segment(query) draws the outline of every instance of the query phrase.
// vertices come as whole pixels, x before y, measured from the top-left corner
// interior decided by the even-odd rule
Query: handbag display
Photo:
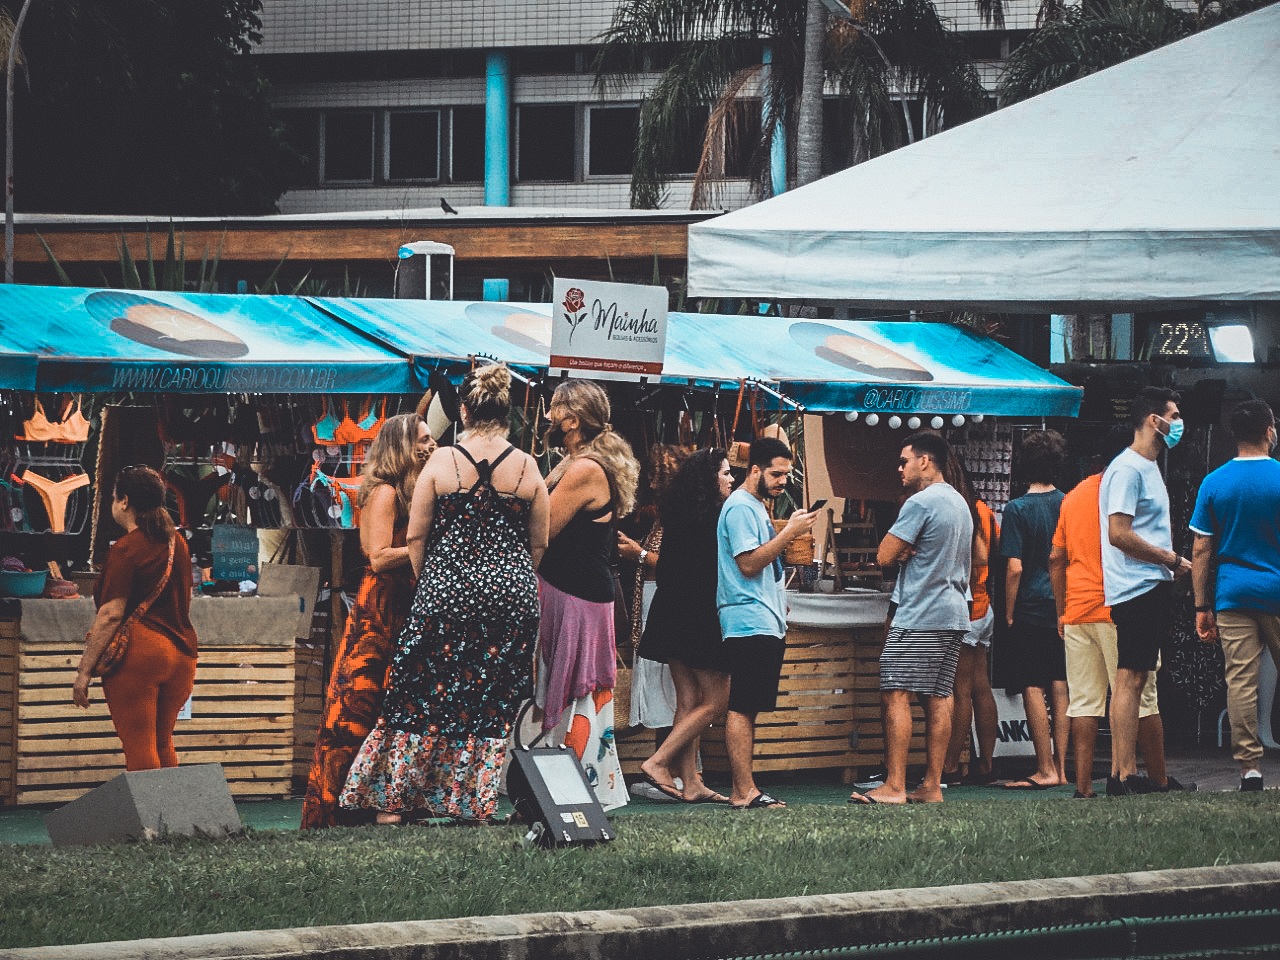
[[[99,656],[91,671],[93,677],[106,677],[113,673],[121,664],[127,651],[130,640],[130,631],[146,613],[165,588],[172,570],[175,551],[176,538],[170,537],[168,557],[164,574],[153,591],[120,626]]]

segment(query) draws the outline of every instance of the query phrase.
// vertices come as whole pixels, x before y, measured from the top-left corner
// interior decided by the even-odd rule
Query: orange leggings
[[[178,766],[179,762],[173,741],[173,733],[179,713],[193,690],[197,660],[179,650],[169,637],[136,624],[124,660],[116,671],[101,682],[114,727],[123,744],[127,770],[134,771]]]

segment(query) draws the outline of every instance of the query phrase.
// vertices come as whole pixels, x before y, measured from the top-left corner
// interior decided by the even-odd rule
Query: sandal
[[[765,793],[761,792],[751,799],[748,803],[741,805],[731,803],[734,809],[741,810],[753,810],[775,807],[786,808],[786,803]]]

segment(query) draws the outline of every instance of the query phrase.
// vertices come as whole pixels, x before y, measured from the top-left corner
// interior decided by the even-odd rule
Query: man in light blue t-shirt
[[[1111,700],[1112,768],[1106,787],[1108,797],[1183,789],[1172,777],[1162,783],[1137,774],[1136,744],[1140,698],[1149,674],[1158,666],[1160,649],[1171,641],[1173,601],[1172,580],[1190,573],[1190,563],[1172,549],[1168,493],[1157,462],[1161,450],[1173,448],[1182,436],[1183,425],[1174,390],[1147,386],[1133,399],[1130,411],[1135,440],[1106,468],[1100,485],[1099,502],[1104,595],[1116,628],[1118,660],[1116,678]]]
[[[1224,655],[1233,755],[1241,769],[1240,791],[1262,791],[1264,782],[1258,766],[1264,751],[1259,735],[1259,685],[1261,662],[1266,648],[1280,665],[1280,464],[1270,457],[1278,438],[1272,409],[1260,399],[1241,403],[1230,415],[1231,430],[1237,442],[1238,456],[1206,477],[1200,488],[1190,526],[1195,535],[1192,576],[1195,594],[1197,634],[1207,643],[1220,639]],[[1212,585],[1212,565],[1217,567],[1216,592]]]
[[[757,713],[775,710],[785,646],[786,607],[781,556],[790,542],[812,528],[817,512],[796,511],[781,531],[776,532],[766,506],[784,491],[793,461],[790,449],[779,440],[765,437],[751,443],[748,472],[743,484],[724,501],[717,526],[717,604],[730,678],[730,691],[725,737],[733,786],[730,803],[741,810],[786,806],[781,801],[757,789],[753,777],[754,730]]]
[[[954,684],[961,647],[971,621],[969,608],[973,531],[972,515],[964,497],[943,478],[951,452],[945,440],[936,433],[920,432],[904,439],[898,467],[904,487],[910,494],[877,551],[880,566],[900,568],[891,600],[896,604],[879,663],[882,720],[884,725],[886,778],[883,785],[851,796],[849,802],[862,805],[942,802],[941,775],[951,736]],[[926,771],[922,784],[909,795],[906,791],[906,766],[912,732],[911,695],[917,695],[925,713]]]

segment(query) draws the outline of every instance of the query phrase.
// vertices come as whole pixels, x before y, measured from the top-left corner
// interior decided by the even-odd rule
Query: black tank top
[[[578,511],[549,544],[538,570],[539,575],[550,584],[563,592],[588,602],[605,603],[614,601],[614,583],[610,561],[614,544],[614,522],[597,522],[612,511],[612,503],[602,507]]]

